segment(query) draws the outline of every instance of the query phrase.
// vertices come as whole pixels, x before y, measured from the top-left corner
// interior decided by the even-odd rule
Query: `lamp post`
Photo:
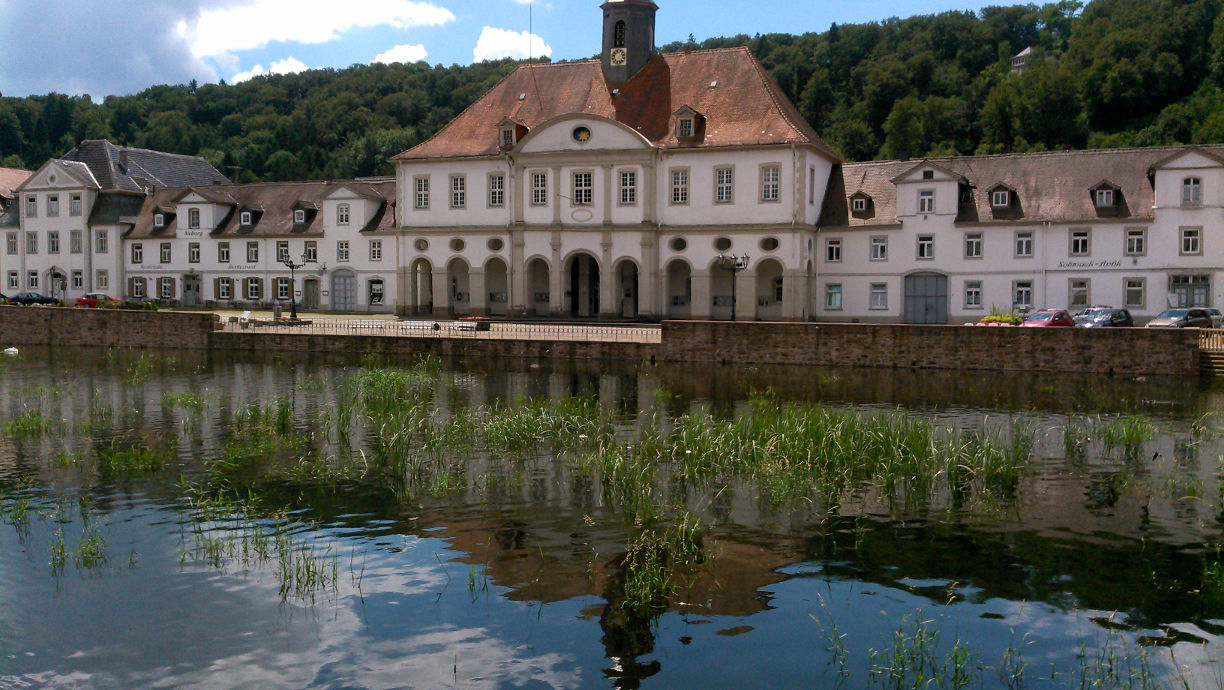
[[[305,266],[307,262],[307,256],[304,252],[300,263],[295,263],[286,255],[281,262],[291,270],[291,282],[290,286],[291,302],[291,312],[290,316],[291,320],[296,322],[299,319],[296,311],[295,274],[296,270]]]
[[[746,252],[743,256],[720,254],[717,258],[718,265],[722,268],[731,271],[732,275],[731,290],[732,288],[732,321],[736,320],[737,293],[736,280],[737,273],[744,270],[748,267],[750,259]]]

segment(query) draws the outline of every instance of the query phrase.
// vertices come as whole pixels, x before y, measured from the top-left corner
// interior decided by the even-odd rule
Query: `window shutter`
[[[220,290],[221,278],[215,278],[213,288],[213,296],[214,300],[220,300]]]
[[[239,299],[244,300],[248,300],[250,292],[249,285],[252,279],[248,278],[244,278],[242,281],[242,291]]]
[[[130,277],[128,281],[127,293],[129,297],[134,297],[136,292],[135,289],[135,285],[136,277]]]

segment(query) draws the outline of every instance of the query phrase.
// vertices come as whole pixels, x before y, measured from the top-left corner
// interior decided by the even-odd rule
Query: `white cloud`
[[[344,32],[352,29],[386,25],[401,29],[419,26],[439,26],[453,21],[456,17],[450,10],[430,3],[411,0],[349,0],[343,3],[327,2],[302,2],[298,0],[248,0],[242,4],[201,11],[194,23],[183,22],[177,28],[179,35],[190,40],[193,54],[198,57],[210,57],[259,48],[274,42],[322,43],[337,39]]]
[[[253,77],[268,74],[289,74],[301,72],[309,69],[308,65],[291,56],[285,59],[277,61],[271,63],[271,67],[266,70],[261,64],[257,64],[250,70],[236,74],[232,78],[230,83],[239,83],[250,79]]]
[[[476,62],[506,58],[524,59],[530,57],[551,57],[552,49],[541,37],[527,32],[517,32],[485,26],[482,31],[474,50],[473,55]]]
[[[405,44],[396,46],[376,56],[373,60],[374,63],[382,63],[386,64],[399,63],[414,63],[425,59],[428,53],[423,45],[419,44],[413,45]]]

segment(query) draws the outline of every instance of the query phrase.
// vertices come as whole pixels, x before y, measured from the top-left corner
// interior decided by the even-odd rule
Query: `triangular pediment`
[[[899,184],[919,182],[946,181],[968,182],[964,176],[940,164],[925,160],[916,164],[891,180],[893,184]],[[930,176],[924,176],[923,172],[931,172]]]
[[[1198,147],[1187,147],[1155,163],[1151,167],[1152,171],[1164,169],[1192,169],[1224,167],[1224,158]]]

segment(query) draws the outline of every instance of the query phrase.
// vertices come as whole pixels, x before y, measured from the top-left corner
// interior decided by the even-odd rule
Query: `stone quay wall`
[[[216,314],[208,313],[153,312],[149,311],[0,305],[0,347],[45,345],[54,346],[117,347],[181,349],[205,349],[211,346],[211,335],[220,322]]]
[[[1089,329],[802,323],[667,321],[663,325],[660,361],[729,364],[780,364],[855,367],[1097,373],[1112,373],[1118,375],[1155,375],[1198,376],[1201,370],[1198,329]]]

